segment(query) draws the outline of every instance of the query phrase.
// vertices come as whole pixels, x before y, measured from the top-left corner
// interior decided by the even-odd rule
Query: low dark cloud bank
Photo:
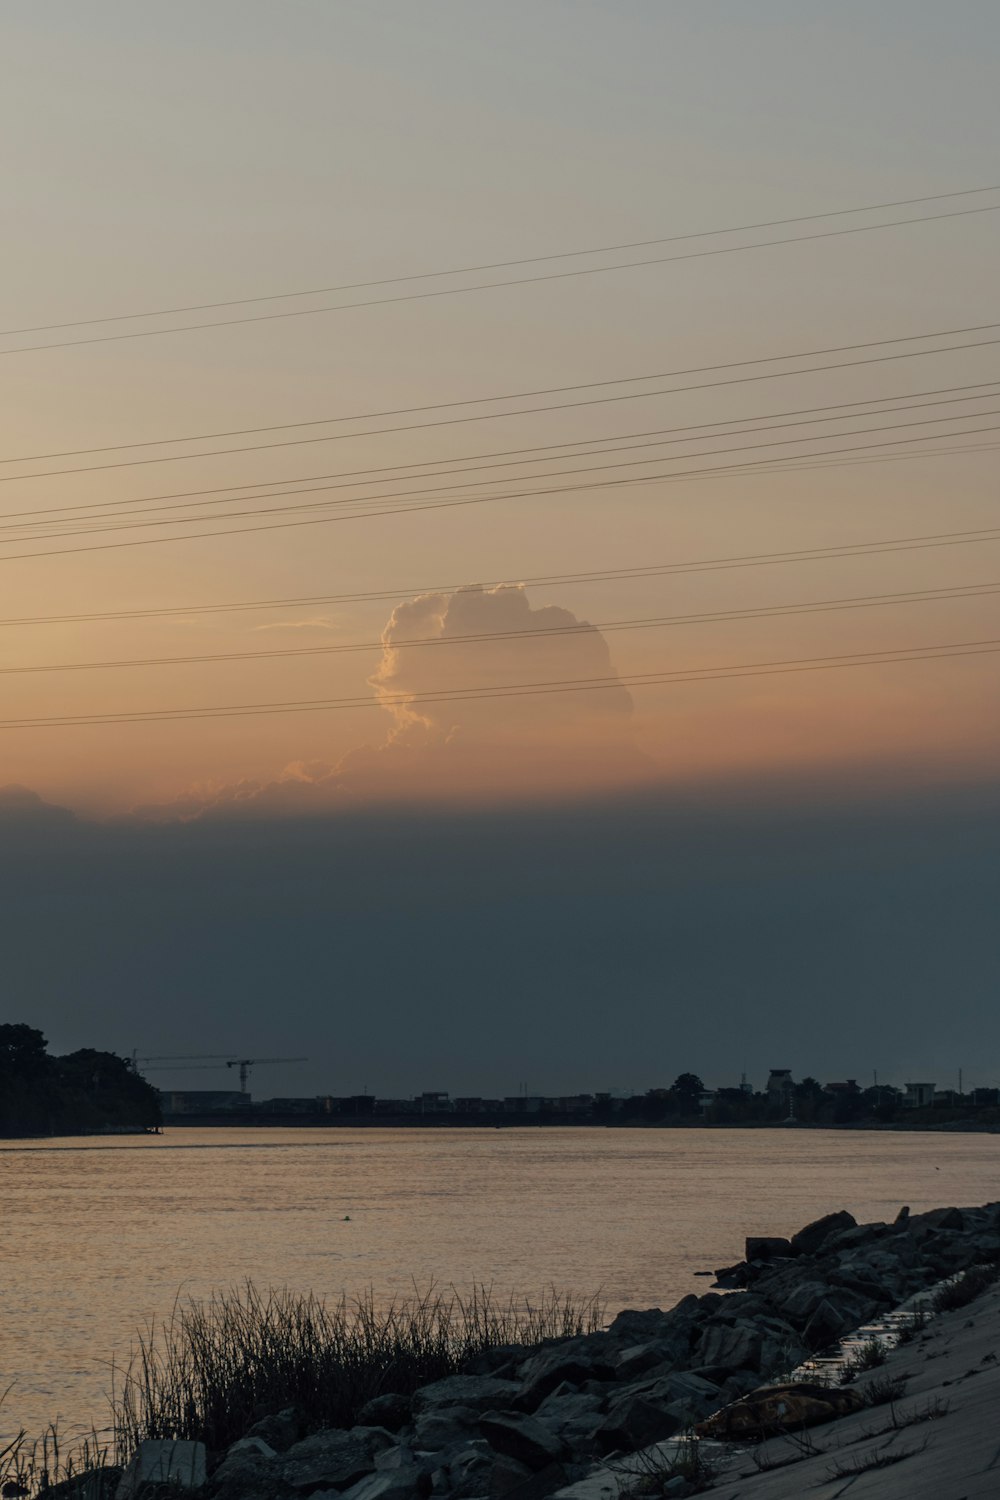
[[[360,812],[312,819],[165,825],[86,823],[19,790],[0,791],[0,950],[3,954],[4,1017],[43,1027],[57,1051],[85,1045],[146,1053],[243,1051],[250,1055],[308,1054],[310,1065],[257,1074],[256,1094],[447,1089],[454,1093],[554,1092],[658,1085],[689,1067],[716,1084],[778,1064],[825,1077],[920,1076],[948,1084],[960,1064],[973,1085],[1000,1078],[1000,789],[993,787],[845,798],[819,788],[681,798],[646,794],[549,809]],[[229,1074],[190,1074],[186,1086],[229,1086]]]

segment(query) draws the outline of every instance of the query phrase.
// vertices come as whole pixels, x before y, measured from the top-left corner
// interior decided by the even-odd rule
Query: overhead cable
[[[0,356],[134,340],[256,323],[281,321],[333,313],[363,310],[371,307],[468,295],[481,291],[573,279],[684,261],[738,254],[761,249],[876,232],[894,228],[1000,211],[999,204],[889,220],[883,223],[812,232],[804,235],[786,236],[734,246],[716,247],[602,266],[547,272],[530,276],[475,283],[467,286],[434,289],[311,308],[253,314],[204,322],[46,342],[0,350]]]
[[[640,439],[662,439],[671,434],[708,434],[710,429],[729,428],[710,434],[713,439],[787,427],[815,425],[849,418],[875,417],[906,411],[996,398],[1000,381],[988,381],[911,393],[915,396],[944,397],[949,391],[979,391],[983,393],[921,401],[893,395],[714,421],[474,454],[318,474],[110,500],[84,502],[0,512],[0,520],[12,522],[21,517],[34,519],[87,512],[98,512],[96,519],[127,512],[126,508],[139,507],[182,509],[217,503],[228,504],[250,499],[309,493],[324,480],[342,480],[346,483],[322,488],[352,488],[378,483],[395,483],[407,477],[406,470],[428,469],[432,472],[412,477],[437,479],[455,474],[521,466],[530,462],[549,462],[662,445],[659,441],[632,441]],[[273,485],[302,485],[299,489],[270,490]],[[243,492],[269,489],[270,495],[252,496]],[[853,409],[878,403],[878,410],[858,411]],[[600,442],[616,444],[605,448],[593,447]],[[442,468],[447,463],[459,463],[462,467]],[[178,505],[160,505],[160,502],[177,501]],[[803,418],[776,422],[773,418]],[[884,404],[893,401],[903,402],[894,406]],[[552,458],[534,456],[552,453]]]
[[[879,211],[1000,191],[1000,184],[889,201],[706,230],[490,262],[471,264],[438,270],[268,294],[159,308],[121,314],[101,315],[0,330],[0,338],[108,323],[167,316],[275,301],[330,294],[509,268],[525,265],[618,252],[693,239],[714,237],[825,219]]]
[[[408,415],[624,385],[807,358],[989,331],[1000,327],[1000,322],[985,323],[837,346],[830,346],[713,364],[544,388],[539,388],[405,407],[284,423],[88,448],[0,458],[0,464],[38,462],[56,458],[214,440],[222,437],[250,435]],[[841,368],[911,357],[907,352],[868,360],[840,362],[827,365],[662,390],[516,410],[512,412],[489,413],[355,433],[223,449],[108,464],[73,467],[5,477],[5,482],[164,462],[181,461],[309,443],[370,436],[521,415],[690,391]],[[921,351],[912,356],[953,352],[996,344],[1000,340],[992,339]]]
[[[922,534],[775,552],[752,553],[651,564],[637,564],[609,570],[530,575],[516,572],[475,585],[489,590],[506,583],[534,587],[576,586],[608,581],[623,582],[697,573],[816,561],[837,560],[914,550],[925,550],[1000,540],[1000,526]],[[0,618],[0,627],[9,627],[261,611],[338,604],[381,602],[424,594],[454,595],[471,585],[451,583],[408,585],[374,591],[181,605],[124,610]]]
[[[422,705],[666,685],[673,685],[747,677],[984,655],[1000,652],[1000,637],[858,653],[839,653],[830,655],[636,674],[615,674],[604,677],[503,684],[489,689],[470,687],[405,694],[381,694],[377,697],[354,697],[162,710],[134,710],[115,713],[48,716],[0,720],[0,729],[44,728],[137,723],[164,723],[349,709]]]
[[[604,621],[574,621],[566,625],[397,639],[339,643],[313,646],[147,658],[115,658],[99,660],[0,666],[0,676],[10,676],[183,665],[224,664],[234,662],[280,660],[382,651],[505,643],[586,634],[597,631],[611,633],[772,618],[993,596],[1000,593],[1000,582],[994,582],[792,603],[783,605]]]

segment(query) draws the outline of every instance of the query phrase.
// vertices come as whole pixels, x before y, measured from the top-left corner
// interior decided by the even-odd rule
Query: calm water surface
[[[377,1293],[403,1292],[432,1283],[492,1282],[499,1291],[531,1294],[551,1285],[587,1295],[601,1289],[612,1313],[625,1306],[666,1306],[708,1284],[693,1273],[737,1260],[747,1233],[788,1234],[823,1212],[846,1206],[861,1220],[893,1217],[903,1202],[917,1210],[952,1203],[978,1204],[1000,1197],[1000,1136],[819,1131],[532,1129],[507,1130],[170,1130],[161,1137],[43,1141],[0,1145],[2,1224],[0,1228],[0,1391],[14,1383],[0,1414],[0,1436],[23,1424],[34,1433],[56,1416],[65,1432],[105,1421],[108,1361],[127,1352],[135,1328],[169,1311],[177,1292],[198,1297],[246,1279],[337,1297],[373,1286]]]

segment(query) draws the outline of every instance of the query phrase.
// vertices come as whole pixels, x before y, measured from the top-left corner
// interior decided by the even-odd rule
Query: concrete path
[[[1000,1289],[992,1290],[965,1308],[936,1317],[914,1341],[891,1352],[885,1365],[858,1379],[859,1389],[892,1375],[904,1381],[905,1394],[892,1405],[880,1405],[790,1438],[775,1439],[759,1448],[731,1453],[722,1473],[707,1494],[714,1500],[897,1500],[1000,1500]],[[615,1500],[637,1485],[618,1466],[600,1470],[558,1493],[566,1500]],[[638,1455],[627,1465],[639,1476],[650,1466]]]

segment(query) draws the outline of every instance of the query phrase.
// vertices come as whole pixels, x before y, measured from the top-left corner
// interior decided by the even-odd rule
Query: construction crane
[[[153,1067],[144,1067],[143,1071],[183,1071],[222,1068],[239,1068],[240,1092],[246,1094],[251,1069],[259,1065],[303,1063],[309,1060],[305,1057],[283,1058],[235,1058],[228,1054],[211,1054],[139,1057],[134,1050],[131,1060],[132,1070],[138,1072],[140,1064],[153,1064]]]
[[[169,1068],[161,1067],[152,1070],[181,1070],[184,1064],[191,1063],[198,1065],[224,1065],[229,1054],[173,1055],[159,1055],[139,1057],[135,1048],[128,1062],[133,1071],[137,1072],[140,1064],[151,1064],[170,1065]]]
[[[251,1068],[261,1065],[301,1063],[309,1060],[303,1057],[293,1058],[272,1058],[256,1059],[252,1058],[232,1059],[226,1061],[225,1066],[228,1068],[239,1067],[240,1091],[244,1094],[248,1093],[247,1086]]]

